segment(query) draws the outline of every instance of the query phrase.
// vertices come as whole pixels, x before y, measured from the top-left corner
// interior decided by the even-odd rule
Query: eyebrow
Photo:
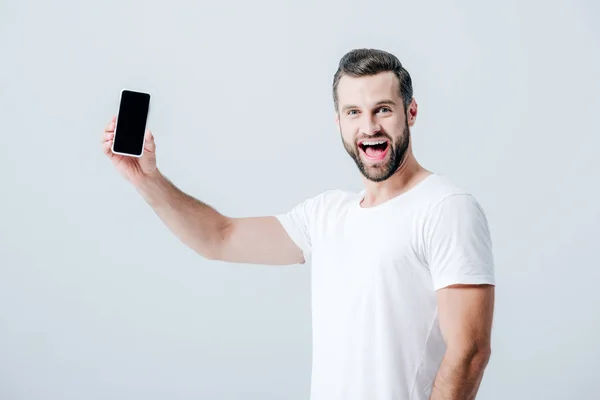
[[[391,105],[396,106],[396,102],[392,100],[388,99],[386,99],[380,101],[375,104],[376,108],[377,106],[386,105]],[[360,108],[358,106],[354,105],[345,105],[342,109],[344,112],[350,109],[356,108]]]

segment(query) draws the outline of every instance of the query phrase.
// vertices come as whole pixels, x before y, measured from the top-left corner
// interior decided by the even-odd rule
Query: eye
[[[348,110],[347,113],[347,115],[356,115],[358,112],[358,110]]]
[[[387,107],[382,107],[378,109],[378,112],[391,112],[391,109]]]

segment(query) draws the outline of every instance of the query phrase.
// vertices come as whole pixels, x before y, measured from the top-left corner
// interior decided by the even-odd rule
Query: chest
[[[319,277],[329,282],[336,281],[351,287],[385,277],[396,276],[409,276],[423,268],[422,245],[422,231],[418,216],[410,213],[363,213],[339,210],[340,212],[323,220],[314,236],[312,261],[314,273]]]

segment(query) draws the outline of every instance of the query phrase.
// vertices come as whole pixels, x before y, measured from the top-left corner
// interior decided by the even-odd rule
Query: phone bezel
[[[111,150],[114,154],[131,157],[140,158],[144,155],[144,145],[146,137],[147,131],[147,122],[150,114],[151,100],[152,96],[150,92],[127,88],[123,88],[120,92],[118,109],[116,117],[114,135]],[[139,155],[135,154],[119,152],[115,151],[114,146],[116,140],[119,115],[121,111],[120,109],[122,101],[123,93],[127,91],[136,93],[145,94],[149,96],[148,107],[148,111],[146,115],[146,118],[144,131],[144,135],[141,153]]]

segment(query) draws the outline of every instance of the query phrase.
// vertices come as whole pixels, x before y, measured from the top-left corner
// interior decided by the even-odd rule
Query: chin
[[[375,164],[370,164],[360,163],[358,166],[361,173],[364,177],[370,181],[375,182],[381,182],[386,180],[392,176],[395,172],[391,164],[389,159],[385,161]]]
[[[390,178],[393,174],[385,173],[378,173],[374,174],[364,173],[363,171],[363,176],[368,180],[372,182],[376,182],[376,183],[385,181]]]

